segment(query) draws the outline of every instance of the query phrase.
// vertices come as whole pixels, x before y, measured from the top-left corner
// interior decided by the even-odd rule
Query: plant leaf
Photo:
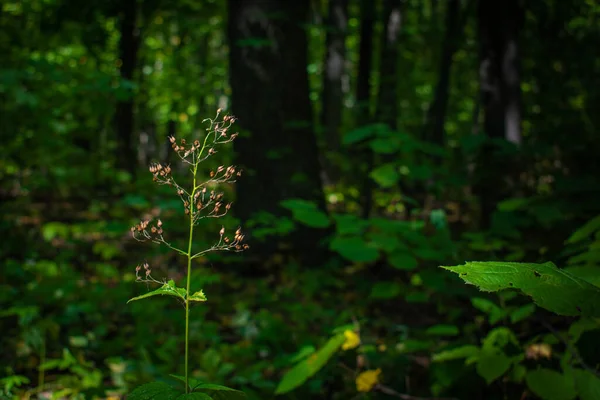
[[[407,253],[397,253],[390,256],[389,259],[390,264],[395,268],[403,270],[411,270],[417,268],[417,260],[411,255]]]
[[[577,394],[573,380],[556,371],[542,368],[527,373],[526,378],[527,385],[533,393],[545,400],[570,400],[575,398]]]
[[[203,393],[207,395],[211,398],[215,400],[244,400],[247,398],[244,392],[220,385],[204,383],[193,388],[193,393]]]
[[[453,325],[439,324],[429,327],[425,332],[426,335],[441,336],[455,336],[460,333],[459,328]]]
[[[600,229],[600,214],[589,221],[584,225],[576,231],[567,239],[566,243],[575,243],[583,240],[587,238]]]
[[[288,199],[279,203],[285,208],[291,210],[294,219],[310,227],[317,228],[324,228],[330,226],[330,220],[327,214],[320,210],[317,205],[313,202],[301,199]]]
[[[189,298],[190,301],[195,301],[202,302],[207,301],[207,299],[203,291],[201,290],[200,290],[191,295]]]
[[[477,346],[471,345],[466,345],[452,349],[443,351],[434,355],[431,361],[437,362],[441,362],[470,357],[474,356],[478,354],[480,350]]]
[[[581,400],[593,400],[600,399],[600,378],[593,374],[587,371],[579,369],[574,369],[573,372],[575,379],[577,390]]]
[[[191,390],[197,386],[198,386],[205,383],[204,381],[191,377],[189,377],[189,382],[190,390]],[[185,376],[170,374],[170,376],[180,381],[185,384]]]
[[[600,317],[600,289],[586,281],[566,271],[558,269],[553,263],[536,264],[503,262],[468,262],[464,265],[443,268],[456,273],[468,284],[474,284],[484,291],[497,291],[510,288],[519,289],[528,296],[539,306],[561,315]]]
[[[498,378],[502,376],[507,372],[511,365],[511,359],[503,353],[489,352],[482,352],[478,358],[476,368],[477,373],[486,380],[488,385]]]
[[[138,387],[130,393],[127,397],[128,400],[150,400],[154,399],[169,400],[174,400],[179,398],[182,393],[176,389],[167,384],[163,382],[151,382]]]
[[[364,240],[359,237],[337,237],[332,240],[330,247],[331,249],[337,252],[345,258],[353,262],[371,262],[376,261],[379,256],[379,253],[377,249],[368,245]]]
[[[302,384],[310,377],[320,370],[342,345],[345,340],[344,334],[340,334],[333,337],[321,348],[315,353],[297,364],[285,374],[277,387],[275,394],[283,394],[289,392]]]
[[[177,288],[173,280],[166,283],[161,287],[155,290],[139,296],[130,299],[127,303],[151,297],[158,295],[165,295],[177,297],[182,298],[180,299],[185,300],[186,294],[186,290],[183,288]]]
[[[176,400],[215,400],[214,398],[204,393],[198,392],[194,392],[187,394],[183,394],[179,396],[178,396]]]

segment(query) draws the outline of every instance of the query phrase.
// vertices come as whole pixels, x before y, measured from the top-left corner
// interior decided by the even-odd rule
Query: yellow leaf
[[[369,370],[365,371],[358,375],[355,381],[356,385],[357,391],[362,392],[367,392],[371,390],[379,381],[379,376],[381,373],[381,368],[376,370]]]
[[[349,330],[344,330],[345,341],[342,345],[342,348],[345,352],[345,350],[349,350],[355,348],[359,346],[361,342],[360,337],[353,331]]]

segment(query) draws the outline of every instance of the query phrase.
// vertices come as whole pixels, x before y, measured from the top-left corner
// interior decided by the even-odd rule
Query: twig
[[[588,366],[572,343],[553,327],[545,320],[540,318],[539,320],[542,324],[545,327],[558,339],[566,346],[569,352],[580,364],[582,368],[600,378],[600,372]]]

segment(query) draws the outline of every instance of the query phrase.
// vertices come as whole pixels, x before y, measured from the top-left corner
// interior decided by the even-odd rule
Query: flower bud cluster
[[[150,240],[156,242],[164,242],[163,235],[162,222],[159,218],[153,225],[150,220],[144,220],[129,229],[131,230],[133,238],[139,241],[143,241]]]
[[[140,271],[142,270],[142,267],[145,271],[144,275],[145,273],[144,279],[149,279],[151,274],[151,270],[148,263],[146,262],[141,265],[137,265],[135,269],[136,275],[136,280],[140,281],[143,279],[140,275]]]

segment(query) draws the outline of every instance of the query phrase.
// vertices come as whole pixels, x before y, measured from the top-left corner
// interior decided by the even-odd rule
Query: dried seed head
[[[159,228],[162,227],[162,221],[159,219],[158,218],[157,225]]]
[[[224,226],[223,226],[220,231],[219,234],[220,232],[220,236],[223,236],[225,232],[225,230]]]
[[[174,136],[169,136],[168,140],[169,138],[169,140],[172,144],[175,143],[176,140]]]

